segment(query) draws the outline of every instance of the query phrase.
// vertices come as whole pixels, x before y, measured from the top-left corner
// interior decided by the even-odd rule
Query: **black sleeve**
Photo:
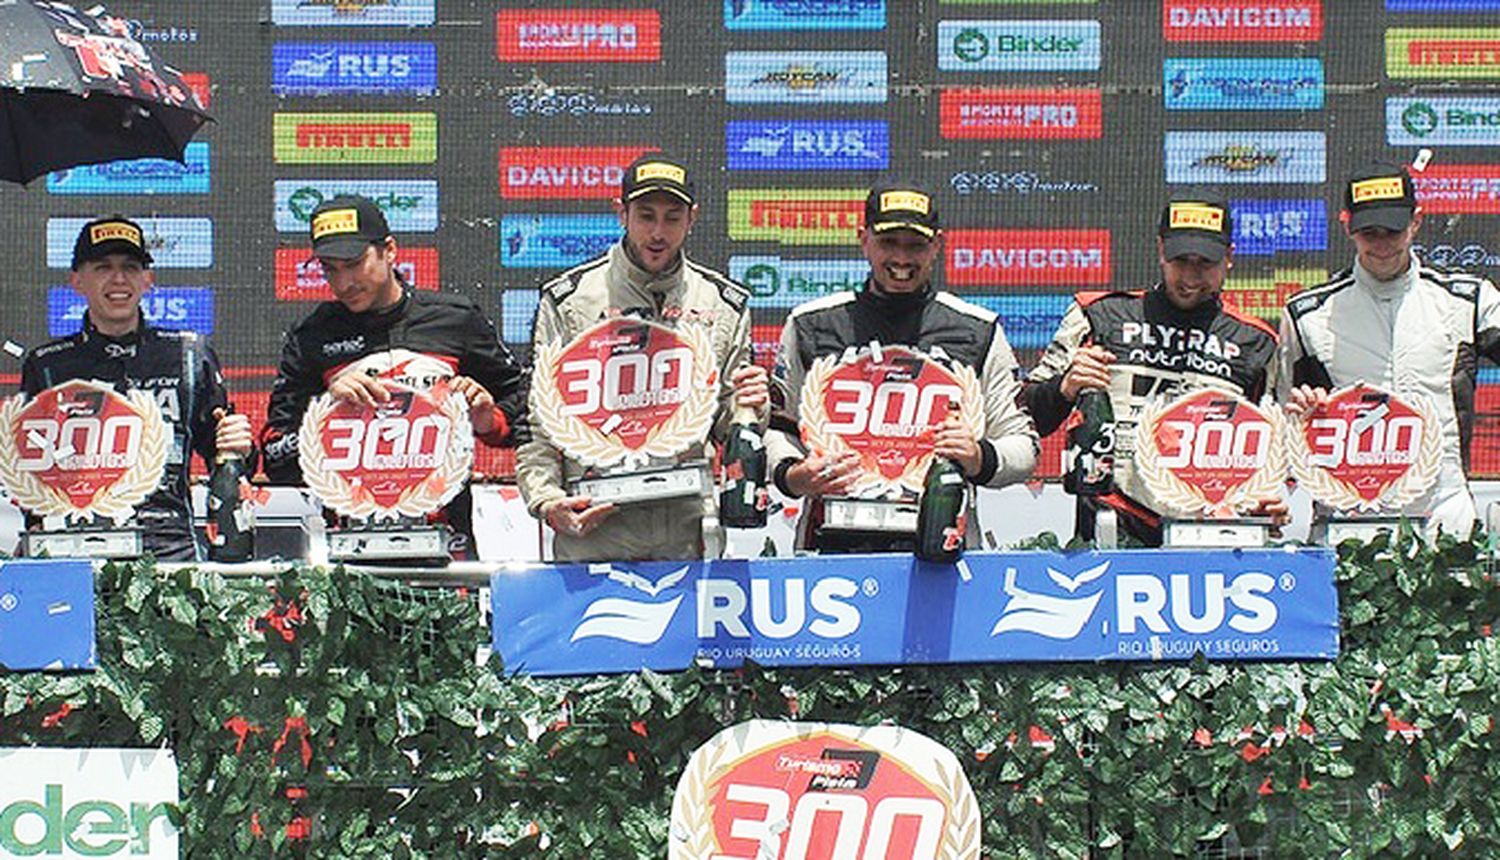
[[[494,327],[475,305],[465,326],[465,343],[460,358],[459,373],[474,379],[486,388],[495,399],[502,420],[497,422],[497,431],[482,438],[487,444],[496,445],[502,444],[515,445],[526,440],[517,434],[524,435],[524,413],[526,404],[528,377],[505,344],[500,340]]]
[[[214,415],[216,410],[222,409],[228,412],[230,408],[227,391],[224,385],[220,364],[215,352],[205,341],[195,345],[195,389],[192,394],[193,414],[187,417],[194,449],[211,469],[214,464],[216,449],[215,441],[217,422]]]
[[[302,479],[298,457],[298,430],[310,400],[325,388],[318,369],[304,361],[296,331],[286,333],[279,367],[269,402],[266,425],[261,429],[259,441],[266,475],[275,483],[300,483]]]
[[[20,391],[30,397],[34,396],[43,388],[40,369],[34,354],[28,353],[23,361],[20,379]]]
[[[1067,400],[1061,393],[1061,376],[1039,382],[1024,382],[1021,391],[1022,406],[1032,415],[1039,437],[1046,437],[1056,430],[1062,424],[1073,409],[1073,403]]]

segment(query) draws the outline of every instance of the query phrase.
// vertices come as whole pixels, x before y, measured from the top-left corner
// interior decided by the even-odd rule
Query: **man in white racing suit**
[[[1426,398],[1436,410],[1442,425],[1443,448],[1438,480],[1430,492],[1405,507],[1403,514],[1428,517],[1430,534],[1437,528],[1461,538],[1469,535],[1478,514],[1465,477],[1473,419],[1478,356],[1500,361],[1500,293],[1489,280],[1473,275],[1439,270],[1423,264],[1410,249],[1423,220],[1410,173],[1398,165],[1375,163],[1354,171],[1346,185],[1341,219],[1357,253],[1353,266],[1334,275],[1328,283],[1299,293],[1289,300],[1282,317],[1279,396],[1296,415],[1326,400],[1329,390],[1362,381],[1404,398]]]

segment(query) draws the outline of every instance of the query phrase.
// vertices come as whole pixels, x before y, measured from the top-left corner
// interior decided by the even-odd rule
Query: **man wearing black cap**
[[[915,536],[823,530],[822,498],[847,494],[862,470],[859,455],[849,451],[835,457],[807,450],[800,440],[801,396],[805,376],[816,359],[872,344],[910,347],[949,365],[967,365],[978,372],[984,400],[984,431],[977,437],[956,412],[951,412],[934,434],[934,454],[956,461],[971,485],[998,487],[1023,480],[1031,474],[1038,453],[1037,436],[1029,416],[1016,404],[1019,368],[996,315],[936,288],[932,280],[944,242],[935,198],[925,187],[908,181],[879,184],[868,194],[858,240],[871,271],[862,288],[810,301],[795,308],[784,325],[773,380],[773,418],[768,444],[775,482],[782,493],[811,501],[799,525],[798,545],[826,552],[911,551]],[[971,545],[977,537],[977,529],[967,530]]]
[[[265,425],[260,434],[267,476],[277,482],[301,482],[298,431],[310,400],[327,390],[335,399],[372,406],[390,397],[378,378],[426,389],[442,379],[468,400],[475,437],[492,446],[508,445],[524,404],[524,378],[521,370],[475,302],[464,295],[414,290],[397,270],[398,246],[379,207],[363,196],[339,196],[321,203],[310,216],[312,253],[318,260],[335,300],[323,302],[287,333]],[[456,558],[473,557],[469,493],[465,489],[445,510],[454,532],[451,550]]]
[[[1425,398],[1435,407],[1441,420],[1444,445],[1437,486],[1405,509],[1407,515],[1427,516],[1430,530],[1438,527],[1460,538],[1467,537],[1478,514],[1466,478],[1474,405],[1476,354],[1500,362],[1500,293],[1490,281],[1474,275],[1443,271],[1424,265],[1410,249],[1423,218],[1410,174],[1402,166],[1376,162],[1355,171],[1346,184],[1341,219],[1357,254],[1353,265],[1320,286],[1291,297],[1282,316],[1281,398],[1291,412],[1300,413],[1325,400],[1329,390],[1361,380],[1405,398]]]
[[[767,400],[765,370],[751,364],[749,292],[723,275],[689,260],[683,248],[698,216],[693,184],[686,166],[662,153],[644,155],[626,168],[614,207],[625,235],[602,256],[564,272],[543,285],[533,333],[533,355],[539,346],[569,342],[584,330],[610,317],[633,317],[670,326],[707,325],[718,369],[719,404],[713,438],[723,439],[733,405],[764,411]],[[704,529],[705,516],[716,512],[716,499],[680,499],[619,506],[568,493],[568,484],[585,473],[583,465],[567,457],[538,427],[532,426],[533,438],[518,451],[517,480],[530,512],[554,529],[553,556],[558,561],[625,559],[689,559],[718,554],[722,539],[716,529]],[[697,444],[679,456],[682,461],[704,459],[704,447]]]
[[[203,557],[193,525],[189,492],[190,452],[195,451],[211,466],[218,451],[253,456],[252,432],[247,417],[228,413],[229,403],[216,354],[196,333],[156,329],[146,322],[139,308],[144,294],[153,285],[151,262],[139,224],[117,215],[85,223],[75,243],[70,284],[88,303],[80,333],[32,349],[23,363],[21,389],[29,396],[72,379],[93,379],[150,391],[158,404],[172,435],[164,476],[156,491],[136,509],[136,524],[141,528],[143,549],[162,560],[191,561]]]
[[[1276,334],[1267,324],[1224,303],[1220,295],[1232,261],[1232,219],[1224,196],[1208,189],[1190,188],[1173,194],[1160,215],[1157,247],[1162,281],[1144,291],[1087,291],[1078,293],[1038,365],[1028,375],[1022,394],[1041,434],[1050,434],[1069,418],[1082,392],[1107,391],[1115,420],[1115,440],[1134,432],[1135,417],[1150,397],[1170,398],[1201,388],[1219,388],[1257,402],[1268,389],[1276,352]],[[1103,509],[1114,511],[1120,531],[1134,543],[1158,547],[1162,541],[1161,518],[1151,509],[1149,496],[1127,458],[1115,459],[1112,484],[1093,495],[1079,494],[1074,535],[1083,540],[1095,540],[1098,516]],[[1280,500],[1264,500],[1256,512],[1281,518],[1286,508]]]

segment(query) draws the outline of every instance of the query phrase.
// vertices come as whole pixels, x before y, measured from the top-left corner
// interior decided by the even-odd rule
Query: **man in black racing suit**
[[[1163,529],[1129,457],[1137,414],[1153,396],[1170,399],[1193,390],[1218,387],[1257,402],[1270,389],[1278,336],[1269,325],[1222,302],[1221,293],[1232,258],[1232,223],[1226,200],[1214,191],[1194,187],[1174,194],[1163,210],[1158,230],[1158,253],[1163,281],[1146,291],[1088,291],[1078,293],[1040,361],[1023,385],[1023,399],[1043,437],[1055,430],[1074,413],[1074,404],[1084,390],[1107,390],[1116,423],[1114,429],[1115,454],[1113,487],[1096,495],[1078,495],[1075,536],[1083,540],[1095,540],[1097,515],[1102,507],[1116,511],[1120,530],[1141,545],[1160,546]],[[1280,518],[1286,507],[1280,500],[1264,500],[1256,512]],[[1074,416],[1069,430],[1082,420]]]
[[[312,215],[313,254],[318,257],[335,299],[324,302],[287,332],[265,424],[260,435],[267,476],[278,482],[301,482],[298,433],[310,400],[326,391],[336,399],[373,406],[390,396],[376,379],[388,379],[423,390],[445,379],[453,391],[467,398],[475,436],[492,447],[511,443],[526,397],[522,372],[474,301],[464,296],[413,290],[396,272],[397,245],[378,206],[362,196],[338,196],[319,205]],[[445,507],[446,522],[454,529],[451,550],[455,558],[475,558],[470,494],[467,487]]]
[[[70,284],[88,302],[81,332],[34,348],[23,361],[20,389],[28,396],[73,379],[92,379],[149,392],[159,406],[171,436],[164,473],[155,491],[136,510],[133,523],[142,530],[142,550],[164,561],[201,561],[203,549],[195,533],[189,490],[191,452],[196,451],[210,466],[221,449],[254,458],[250,424],[245,416],[228,414],[229,403],[216,354],[197,333],[156,329],[146,323],[139,307],[143,296],[152,284],[151,257],[145,248],[140,227],[128,219],[116,216],[85,223],[75,244]]]

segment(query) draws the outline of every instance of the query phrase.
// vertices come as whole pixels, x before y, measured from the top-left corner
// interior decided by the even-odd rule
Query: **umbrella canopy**
[[[53,170],[126,158],[157,157],[182,161],[184,148],[197,130],[210,118],[178,71],[164,64],[130,35],[127,22],[93,7],[82,13],[65,3],[42,0],[0,1],[0,179],[24,183]]]

